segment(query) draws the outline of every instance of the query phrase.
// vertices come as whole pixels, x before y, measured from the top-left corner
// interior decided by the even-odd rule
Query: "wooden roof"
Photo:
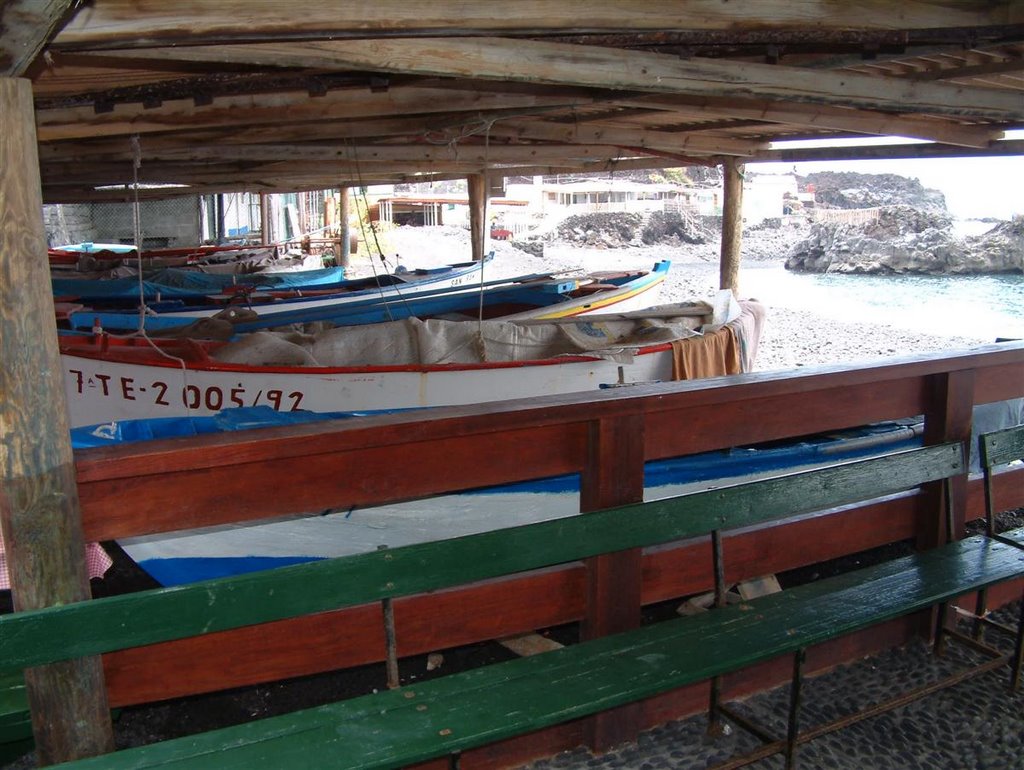
[[[1022,142],[998,142],[1005,130],[1024,126],[1024,1],[765,0],[741,3],[722,0],[518,0],[514,3],[392,0],[286,3],[275,0],[91,0],[9,0],[0,6],[0,72],[33,79],[44,198],[50,202],[124,197],[102,187],[131,183],[188,185],[171,193],[292,190],[459,177],[484,172],[514,175],[711,164],[733,155],[748,161],[1020,153]],[[899,135],[930,142],[885,149],[844,147],[815,151],[771,150],[770,141]]]

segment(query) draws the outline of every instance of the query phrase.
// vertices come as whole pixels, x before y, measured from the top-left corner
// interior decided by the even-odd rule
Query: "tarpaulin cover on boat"
[[[456,321],[414,318],[363,326],[328,329],[314,335],[283,332],[257,332],[219,349],[213,356],[222,363],[270,366],[387,366],[490,363],[541,360],[567,355],[594,355],[618,361],[630,361],[636,348],[697,336],[699,328],[734,320],[741,307],[727,307],[719,317],[711,303],[697,301],[663,306],[633,313],[590,317],[561,321]]]

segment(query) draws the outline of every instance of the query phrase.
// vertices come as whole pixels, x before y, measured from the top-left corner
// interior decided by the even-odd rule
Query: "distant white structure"
[[[671,183],[644,183],[623,179],[596,179],[566,183],[546,183],[537,175],[530,183],[506,183],[504,197],[491,197],[488,203],[488,217],[493,228],[518,234],[535,229],[543,221],[549,226],[569,215],[602,212],[632,212],[639,213],[670,210],[689,216],[722,216],[723,192],[721,187],[694,187]],[[434,225],[442,224],[469,227],[468,199],[458,194],[398,193],[372,188],[371,218],[398,224]],[[758,225],[767,219],[782,218],[786,205],[807,196],[798,192],[796,174],[758,174],[748,172],[744,184],[743,218],[746,226]]]
[[[644,212],[675,209],[701,216],[722,216],[723,192],[721,187],[692,187],[668,183],[640,183],[627,180],[605,179],[559,184],[554,183],[542,184],[538,178],[531,184],[508,184],[507,195],[511,198],[528,201],[530,212],[539,212],[545,216],[563,216],[579,213],[608,212]],[[746,225],[756,225],[767,219],[782,217],[787,192],[794,200],[799,196],[795,174],[754,174],[749,172],[744,184],[743,218]]]
[[[796,177],[794,173],[772,174],[755,174],[748,171],[744,180],[743,205],[742,215],[744,225],[748,227],[757,225],[769,219],[781,218],[785,212],[787,193],[791,201],[800,200]]]
[[[542,212],[547,213],[553,210],[568,209],[574,213],[615,212],[644,212],[664,209],[664,201],[677,201],[684,197],[686,188],[675,184],[661,183],[650,184],[611,179],[587,181],[564,184],[547,184],[542,187]]]

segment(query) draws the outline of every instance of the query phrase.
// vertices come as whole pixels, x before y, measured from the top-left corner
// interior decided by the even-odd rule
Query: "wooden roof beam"
[[[290,192],[301,190],[325,189],[345,184],[362,186],[465,178],[468,173],[481,173],[483,168],[448,164],[442,168],[439,164],[412,169],[408,164],[372,164],[357,171],[327,168],[320,164],[299,169],[281,163],[257,170],[235,171],[188,175],[185,188],[139,189],[139,199],[158,199],[221,192],[256,191],[269,192]],[[653,157],[604,159],[573,163],[562,161],[556,164],[492,166],[485,169],[490,175],[526,176],[574,173],[613,173],[617,171],[655,169],[684,165],[715,165],[718,160],[706,157],[678,158],[672,162]],[[46,203],[93,201],[128,202],[135,198],[127,182],[103,184],[110,189],[95,189],[100,183],[94,179],[71,178],[58,174],[43,186],[44,199]]]
[[[688,111],[696,110],[710,117],[781,124],[881,136],[899,136],[970,147],[984,147],[1002,137],[1003,131],[985,126],[977,126],[931,117],[910,117],[885,112],[818,105],[804,105],[775,100],[704,98],[696,99],[685,97],[646,96],[621,103],[627,105],[658,107],[668,110],[684,108]],[[700,124],[686,125],[687,132],[703,130]],[[713,124],[710,128],[722,128]]]
[[[425,4],[396,0],[377,0],[372,3],[343,0],[327,4],[306,4],[298,14],[293,5],[271,0],[193,0],[169,4],[160,0],[93,0],[86,13],[80,14],[55,41],[59,48],[95,48],[104,46],[265,39],[316,39],[370,36],[462,34],[467,35],[580,33],[637,31],[802,29],[841,30],[892,30],[973,27],[1022,23],[1024,12],[1018,3],[896,2],[889,0],[862,0],[854,5],[844,0],[819,0],[797,3],[786,0],[767,0],[757,3],[725,3],[720,0],[647,0],[640,6],[615,0],[563,0],[557,4],[538,0],[518,0],[514,13],[496,13],[490,4],[440,0]]]
[[[1015,57],[1000,61],[957,67],[943,67],[911,75],[912,79],[920,81],[929,80],[945,80],[974,78],[987,75],[1012,74],[1024,71],[1024,58]]]
[[[201,145],[289,144],[299,146],[321,142],[338,142],[346,140],[364,139],[373,141],[401,137],[445,143],[449,138],[464,137],[477,132],[491,122],[508,115],[516,118],[564,112],[566,108],[562,105],[540,107],[423,114],[406,117],[339,119],[322,119],[268,126],[247,127],[231,126],[221,129],[212,128],[151,134],[141,138],[143,158],[149,157],[152,151],[175,150]],[[62,159],[99,158],[110,160],[128,160],[134,155],[124,138],[99,138],[95,139],[51,141],[40,146],[40,158],[45,161]]]
[[[1024,100],[1019,94],[987,89],[973,89],[951,84],[875,77],[846,71],[833,72],[744,62],[698,59],[681,60],[665,55],[599,47],[499,38],[438,38],[434,39],[387,39],[149,49],[123,53],[134,56],[206,61],[212,64],[246,63],[263,66],[293,66],[330,70],[358,69],[385,72],[497,80],[708,97],[757,98],[901,112],[936,114],[973,119],[1024,120]]]
[[[377,163],[349,165],[302,162],[221,165],[143,164],[139,171],[140,183],[184,183],[194,196],[198,189],[215,189],[219,191],[268,190],[289,191],[332,187],[342,184],[363,185],[444,178],[460,178],[472,173],[508,176],[545,174],[610,172],[631,169],[657,169],[669,166],[714,165],[718,159],[680,157],[667,164],[665,158],[652,156],[627,158],[559,159],[557,163],[519,164],[428,163],[424,164],[396,163]],[[135,194],[126,194],[132,181],[123,166],[118,167],[66,164],[55,164],[43,168],[43,191],[46,202],[84,200],[130,200]],[[186,188],[141,188],[138,197],[156,199],[186,195]]]
[[[915,144],[789,149],[780,148],[764,151],[748,162],[766,162],[775,161],[792,162],[882,159],[907,159],[961,157],[992,157],[1024,155],[1024,140],[1004,140],[993,143],[989,148],[969,148],[938,144]]]
[[[174,150],[152,151],[144,157],[139,170],[151,181],[154,174],[172,174],[177,168],[187,172],[189,162],[208,169],[231,163],[288,163],[293,169],[299,164],[322,164],[330,167],[345,168],[376,163],[405,163],[413,167],[424,164],[446,163],[469,164],[480,167],[487,164],[515,164],[577,160],[583,161],[619,157],[632,157],[645,154],[640,148],[627,151],[605,145],[561,144],[530,145],[478,144],[463,144],[453,147],[424,144],[406,145],[282,145],[239,145],[223,147],[199,146]],[[130,162],[126,159],[122,161],[74,161],[42,164],[45,170],[60,168],[73,175],[76,169],[110,169],[121,173],[130,172]]]
[[[212,105],[198,106],[190,99],[168,101],[149,110],[137,104],[116,105],[110,112],[97,114],[89,107],[37,110],[37,128],[40,142],[215,128],[269,126],[285,124],[349,118],[354,115],[365,117],[406,116],[411,114],[450,113],[454,111],[485,111],[495,109],[528,109],[553,106],[568,107],[590,104],[593,99],[576,96],[535,96],[528,94],[487,94],[408,86],[376,93],[360,89],[329,92],[324,96],[311,100],[306,92],[237,96],[215,99]]]
[[[674,153],[737,155],[751,155],[760,149],[766,149],[768,144],[726,137],[718,137],[696,134],[683,134],[664,131],[616,128],[591,124],[561,123],[538,121],[510,120],[495,122],[491,128],[491,136],[503,136],[524,139],[571,143],[605,144]]]
[[[19,77],[23,76],[48,43],[70,19],[80,4],[80,0],[5,0],[0,5],[0,77]]]
[[[453,180],[462,179],[470,172],[463,170],[451,172],[410,172],[407,167],[388,171],[376,167],[363,176],[328,175],[265,178],[261,179],[246,178],[224,179],[217,181],[196,181],[185,187],[160,189],[143,189],[139,191],[139,199],[158,200],[176,197],[245,191],[274,193],[329,189],[343,184],[364,186]],[[653,170],[674,166],[656,158],[559,165],[516,166],[499,169],[489,169],[489,173],[507,176],[525,176],[588,173],[611,173],[628,170]],[[126,185],[118,188],[97,190],[95,186],[78,183],[54,183],[43,187],[44,203],[115,202],[128,203],[135,199],[134,192]],[[715,165],[706,158],[693,158],[681,165]]]

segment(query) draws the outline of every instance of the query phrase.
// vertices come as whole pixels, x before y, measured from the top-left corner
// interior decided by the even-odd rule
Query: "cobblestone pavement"
[[[813,770],[1024,770],[1024,686],[1014,695],[1007,689],[1008,668],[1000,668],[876,717],[870,718],[800,746],[797,767]],[[965,663],[982,661],[982,656],[950,641],[945,657],[937,658],[922,640],[900,649],[887,652],[804,681],[800,728],[813,727],[962,669]],[[758,741],[737,727],[713,742],[705,734],[706,716],[700,715],[661,726],[642,734],[638,742],[597,758],[580,748],[529,765],[529,770],[609,770],[614,767],[641,770],[704,770],[757,747]],[[789,689],[787,685],[733,704],[739,712],[770,728],[775,735],[785,736]],[[748,767],[765,770],[784,767],[781,755],[754,762]],[[1012,645],[1005,635],[988,632],[988,641],[1007,651]],[[1018,611],[1010,607],[997,615],[1006,624],[1016,628]]]

